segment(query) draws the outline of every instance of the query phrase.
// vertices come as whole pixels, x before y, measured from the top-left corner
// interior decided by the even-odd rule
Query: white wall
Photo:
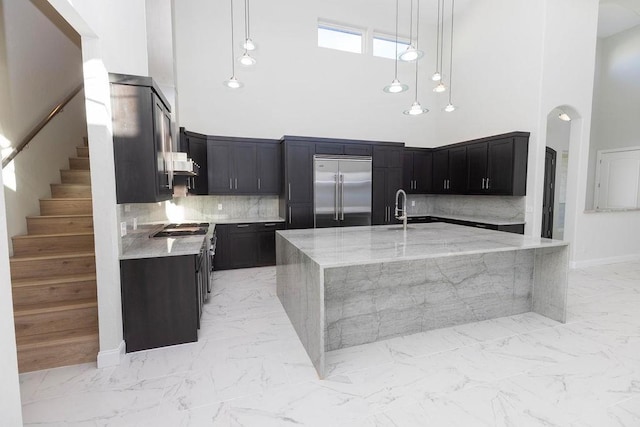
[[[83,0],[48,0],[56,9],[81,35],[84,72],[87,119],[93,193],[101,196],[93,198],[94,226],[95,239],[100,340],[99,367],[118,364],[123,351],[119,261],[118,256],[118,222],[115,187],[113,144],[108,72],[143,75],[147,75],[148,69],[145,5],[145,0]]]
[[[0,414],[2,414],[2,424],[11,427],[17,427],[22,425],[22,418],[15,337],[12,300],[12,294],[9,268],[6,223],[0,219],[0,385]],[[4,193],[0,193],[0,212],[4,212],[5,206]],[[4,184],[0,175],[0,185]]]

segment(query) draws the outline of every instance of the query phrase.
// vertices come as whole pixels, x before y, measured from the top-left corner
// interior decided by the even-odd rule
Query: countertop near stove
[[[200,235],[173,237],[158,237],[160,238],[148,237],[153,233],[162,228],[160,224],[148,224],[144,225],[140,225],[137,230],[131,231],[122,240],[122,252],[120,256],[120,260],[130,259],[153,258],[173,256],[192,255],[199,254],[205,240],[212,236],[215,225],[211,223],[207,235]]]

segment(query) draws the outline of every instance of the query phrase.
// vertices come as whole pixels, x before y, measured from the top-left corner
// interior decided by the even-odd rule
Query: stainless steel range
[[[207,234],[209,225],[208,223],[173,223],[167,225],[161,230],[153,234],[152,237],[170,237],[185,236],[202,235]]]

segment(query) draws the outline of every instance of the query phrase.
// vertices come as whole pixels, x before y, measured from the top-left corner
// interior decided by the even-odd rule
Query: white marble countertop
[[[213,223],[221,224],[236,223],[259,223],[280,222],[284,222],[286,219],[279,217],[240,217],[216,216],[212,216],[207,219],[208,222]]]
[[[429,223],[427,224],[410,224],[407,231],[402,230],[401,225],[290,230],[277,232],[322,267],[330,267],[369,264],[394,261],[431,258],[458,255],[551,247],[568,245],[567,242],[444,223]]]
[[[120,260],[132,259],[153,258],[173,256],[192,255],[199,254],[205,239],[210,238],[215,228],[214,224],[211,223],[207,234],[203,235],[172,237],[150,237],[150,234],[160,229],[160,224],[146,224],[138,226],[138,230],[132,231],[123,239],[122,253],[120,256]]]
[[[489,224],[494,225],[516,225],[525,224],[525,220],[518,220],[498,219],[489,217],[473,216],[442,214],[430,213],[432,214],[409,214],[408,217],[425,217],[425,216],[449,219],[456,220],[473,222]]]

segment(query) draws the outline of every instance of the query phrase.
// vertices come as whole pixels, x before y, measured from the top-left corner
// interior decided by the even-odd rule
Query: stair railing
[[[55,116],[62,112],[64,108],[84,87],[83,83],[79,84],[73,91],[62,100],[38,123],[5,159],[2,160],[2,168],[6,167],[32,140]]]

